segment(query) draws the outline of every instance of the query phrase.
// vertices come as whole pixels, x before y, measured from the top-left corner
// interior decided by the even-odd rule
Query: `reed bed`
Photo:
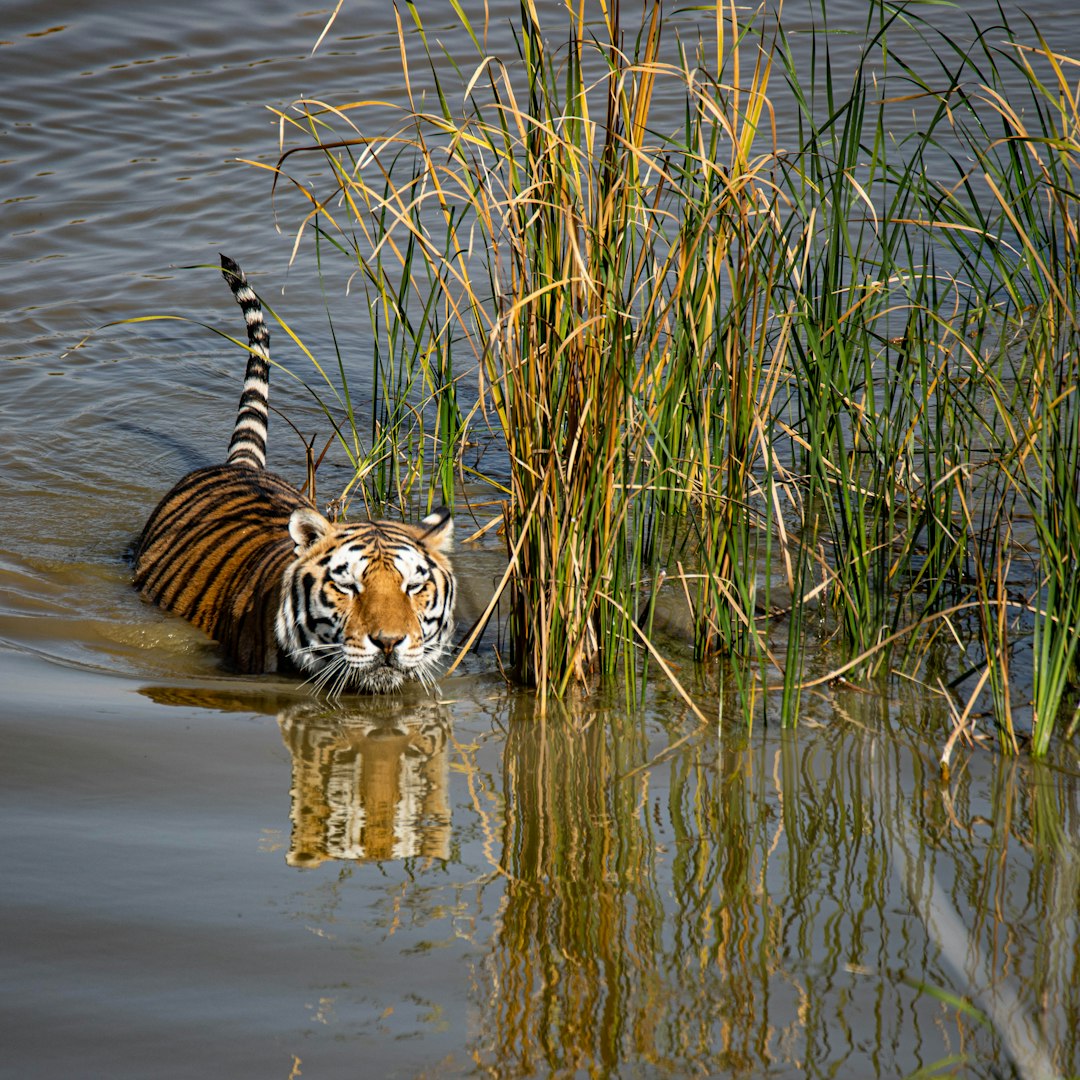
[[[546,700],[597,679],[620,680],[631,699],[657,669],[677,683],[671,649],[651,627],[659,593],[683,597],[691,615],[694,657],[735,679],[747,723],[762,703],[793,724],[806,688],[834,680],[917,679],[951,700],[959,739],[988,711],[1001,747],[1046,754],[1052,735],[1075,732],[1080,601],[1080,405],[1077,401],[1078,145],[1077,61],[1057,54],[1032,26],[995,26],[961,49],[905,6],[869,3],[862,59],[853,74],[832,62],[826,6],[812,5],[814,33],[791,37],[779,8],[744,22],[736,5],[705,4],[675,37],[661,2],[546,5],[524,0],[511,56],[488,52],[488,26],[452,5],[475,54],[453,57],[436,45],[414,5],[397,5],[405,103],[299,101],[281,119],[296,140],[275,169],[306,200],[296,244],[364,281],[379,343],[374,372],[375,421],[363,480],[366,499],[452,499],[463,483],[491,483],[503,502],[510,671]],[[921,35],[938,68],[915,72],[889,45],[896,31]],[[469,466],[469,446],[494,445],[483,469]],[[299,181],[294,165],[321,161],[318,182]]]

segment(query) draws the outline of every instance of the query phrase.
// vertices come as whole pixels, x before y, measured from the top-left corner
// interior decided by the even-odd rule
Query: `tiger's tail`
[[[221,255],[222,272],[243,312],[247,328],[249,352],[243,390],[240,400],[237,417],[228,450],[227,463],[259,469],[265,469],[268,419],[269,368],[269,333],[264,320],[261,303],[239,266],[225,255]]]

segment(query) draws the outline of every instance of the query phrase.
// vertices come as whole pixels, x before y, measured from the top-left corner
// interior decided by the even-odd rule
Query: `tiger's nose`
[[[394,650],[404,639],[404,635],[393,635],[380,632],[369,634],[369,638],[375,646],[381,650],[388,657],[392,654]]]

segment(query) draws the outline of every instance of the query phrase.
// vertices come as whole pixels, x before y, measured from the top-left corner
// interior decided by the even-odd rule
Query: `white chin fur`
[[[354,670],[349,685],[350,689],[361,692],[384,693],[396,690],[401,686],[409,676],[406,672],[384,665],[361,670]]]
[[[387,664],[380,658],[370,662],[352,663],[341,652],[331,659],[317,658],[306,652],[293,652],[291,656],[297,667],[309,676],[307,683],[316,689],[334,696],[344,693],[386,693],[396,691],[409,679],[422,679],[432,665],[424,663],[408,668]]]

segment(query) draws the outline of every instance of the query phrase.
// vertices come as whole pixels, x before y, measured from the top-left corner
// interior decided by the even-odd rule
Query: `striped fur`
[[[243,390],[225,464],[201,469],[186,476],[163,498],[147,522],[135,552],[135,585],[146,598],[192,622],[214,638],[235,670],[246,673],[289,671],[305,673],[316,688],[334,695],[345,691],[381,692],[396,690],[408,677],[430,683],[452,635],[455,583],[447,555],[454,526],[447,510],[436,511],[416,527],[391,522],[331,523],[291,484],[265,469],[269,379],[269,336],[259,300],[237,265],[222,255],[223,273],[243,311],[248,330],[249,354]]]

